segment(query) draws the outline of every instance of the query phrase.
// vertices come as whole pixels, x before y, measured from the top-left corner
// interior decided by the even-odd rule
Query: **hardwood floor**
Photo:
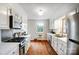
[[[28,51],[27,54],[28,55],[57,55],[57,54],[54,50],[48,43],[47,41],[40,41],[36,40],[38,41],[31,41],[31,46]]]

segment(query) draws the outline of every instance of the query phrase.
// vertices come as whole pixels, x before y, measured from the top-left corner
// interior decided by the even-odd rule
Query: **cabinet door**
[[[58,42],[58,54],[61,55],[65,55],[66,53],[67,45],[65,44],[68,44],[59,39]]]
[[[10,53],[7,54],[9,55],[19,55],[19,46],[18,48],[14,48]]]
[[[63,46],[62,41],[58,39],[58,53],[59,55],[63,55]]]
[[[4,7],[1,7],[0,10],[0,29],[9,29],[9,24],[8,13],[8,9]]]
[[[52,41],[51,46],[54,47],[54,46],[55,42],[54,44],[55,37],[56,36],[52,35]]]
[[[51,45],[53,48],[54,42],[53,44],[54,39],[53,35],[52,38]]]
[[[67,49],[67,43],[63,42],[63,49],[62,47],[63,51],[63,54],[66,55]]]
[[[56,36],[53,41],[53,47],[56,52],[57,52],[58,46],[58,40]]]

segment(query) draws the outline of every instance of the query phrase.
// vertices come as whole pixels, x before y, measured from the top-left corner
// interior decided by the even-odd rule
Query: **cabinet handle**
[[[14,54],[15,54],[15,52],[11,53]]]

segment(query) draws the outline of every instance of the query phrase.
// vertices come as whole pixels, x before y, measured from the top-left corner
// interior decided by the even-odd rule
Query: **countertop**
[[[14,39],[10,37],[6,37],[8,38],[4,38],[3,37],[2,42],[6,42],[8,40]],[[26,37],[27,38],[31,36],[29,35],[24,35],[19,37]],[[17,36],[16,38],[18,38]]]
[[[46,33],[49,35],[54,35],[56,34],[50,33]]]
[[[67,37],[60,37],[62,38],[58,37],[58,39],[62,40],[63,42],[67,43]]]
[[[0,43],[0,55],[6,55],[12,51],[14,49],[20,45],[17,43]]]
[[[51,35],[55,37],[56,37],[66,43],[67,43],[67,36],[61,37],[56,36],[56,34],[48,33],[46,34]]]

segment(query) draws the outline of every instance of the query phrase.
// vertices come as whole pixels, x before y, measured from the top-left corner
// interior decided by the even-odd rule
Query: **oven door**
[[[24,55],[25,53],[25,46],[21,46],[20,44],[19,49],[19,55]]]

